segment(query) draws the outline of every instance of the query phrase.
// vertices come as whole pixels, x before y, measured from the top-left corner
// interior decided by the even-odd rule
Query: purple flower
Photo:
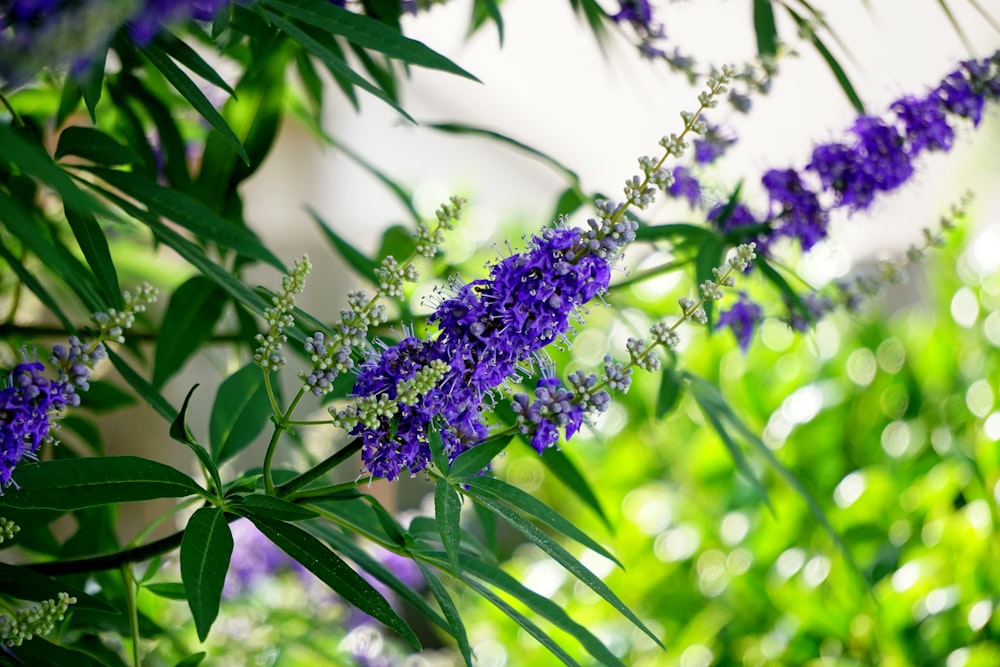
[[[771,215],[779,221],[774,227],[774,236],[785,236],[799,239],[802,249],[807,251],[826,235],[828,214],[821,206],[816,194],[807,188],[796,171],[792,169],[780,170],[771,169],[762,176],[762,183],[768,192],[772,210]]]
[[[280,572],[297,569],[303,572],[300,565],[266,537],[248,519],[240,519],[230,524],[234,546],[223,588],[223,597],[232,598],[251,590],[262,581],[272,577]]]
[[[807,332],[811,325],[835,308],[835,302],[829,297],[815,292],[799,295],[802,302],[809,314],[808,318],[802,313],[800,309],[786,300],[788,311],[787,323],[794,331]]]
[[[950,150],[954,139],[954,130],[947,122],[944,110],[935,96],[921,98],[906,96],[894,102],[891,106],[897,117],[904,124],[908,152],[914,157],[924,150]]]
[[[727,203],[720,203],[711,208],[706,216],[707,220],[712,223],[723,233],[727,233],[737,228],[760,224],[750,209],[740,202],[736,202],[731,206]]]
[[[690,207],[695,208],[699,204],[701,197],[701,187],[699,181],[692,175],[688,169],[682,166],[678,166],[673,169],[673,180],[668,190],[669,194],[676,198],[684,198],[688,200]]]
[[[617,22],[628,22],[638,26],[649,26],[652,20],[652,8],[648,0],[619,0],[620,10],[610,17]]]
[[[749,346],[754,329],[763,320],[763,312],[759,305],[751,301],[745,293],[741,292],[739,300],[727,310],[720,313],[717,323],[716,328],[729,327],[736,338],[741,349],[746,352]]]
[[[731,145],[736,144],[737,138],[723,132],[719,126],[708,124],[705,133],[694,138],[695,161],[699,164],[705,165],[713,163],[721,157]]]
[[[571,438],[583,424],[584,416],[584,409],[574,401],[574,394],[562,387],[559,379],[546,377],[538,381],[533,402],[523,393],[516,394],[513,398],[512,407],[517,416],[517,425],[521,434],[529,438],[530,444],[540,453],[558,442],[560,428],[564,429],[567,439]]]

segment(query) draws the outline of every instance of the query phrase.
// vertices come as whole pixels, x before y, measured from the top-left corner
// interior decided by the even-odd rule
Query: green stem
[[[315,502],[343,497],[343,492],[352,490],[362,484],[369,483],[375,479],[373,476],[365,476],[349,482],[310,489],[289,495],[287,499],[295,503],[308,502]]]
[[[132,639],[132,654],[134,667],[141,667],[140,654],[140,647],[139,643],[140,639],[138,623],[138,613],[136,601],[136,587],[130,563],[126,563],[121,565],[121,571],[123,576],[129,619],[130,630]]]
[[[23,121],[17,112],[12,106],[6,96],[0,93],[0,101],[9,112],[12,116],[14,123],[17,127],[24,127],[24,123]]]
[[[275,413],[276,418],[274,431],[268,444],[263,465],[263,475],[266,493],[270,495],[275,495],[275,488],[272,476],[272,468],[273,460],[281,433],[289,428],[291,416],[305,394],[305,388],[300,388],[286,411],[282,413],[277,409]],[[269,374],[265,373],[265,379],[269,395],[273,396],[269,379]]]
[[[328,472],[338,466],[361,450],[362,444],[361,439],[357,438],[350,442],[341,449],[305,472],[277,487],[275,495],[285,497],[297,490],[320,478]]]

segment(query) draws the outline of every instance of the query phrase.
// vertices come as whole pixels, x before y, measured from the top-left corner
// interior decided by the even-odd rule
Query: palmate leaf
[[[259,517],[252,517],[253,524],[277,546],[316,576],[348,602],[396,632],[415,649],[420,650],[420,642],[406,621],[394,611],[384,597],[337,555],[315,537],[294,525]]]
[[[186,526],[180,548],[180,570],[188,601],[199,639],[204,642],[214,621],[218,615],[223,587],[234,545],[233,538],[224,513],[220,508],[202,507],[193,514]]]
[[[474,499],[484,505],[499,516],[601,597],[663,649],[662,641],[610,590],[607,585],[553,539],[521,515],[504,504],[483,496]]]
[[[205,493],[191,478],[172,467],[147,459],[131,456],[98,457],[48,461],[32,465],[19,465],[15,473],[15,480],[21,488],[15,493],[8,493],[0,497],[0,508],[75,510],[104,505],[167,498],[175,498]]]

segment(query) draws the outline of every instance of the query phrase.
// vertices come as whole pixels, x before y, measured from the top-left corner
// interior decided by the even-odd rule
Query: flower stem
[[[274,494],[285,498],[297,490],[321,477],[342,463],[361,450],[362,443],[360,438],[356,438],[326,459],[294,478],[277,487]]]
[[[131,563],[123,563],[120,568],[123,577],[132,643],[132,655],[134,667],[141,667],[140,652],[140,637],[138,623],[138,613],[136,601],[136,587],[132,572],[132,567]]]
[[[273,460],[281,433],[290,428],[291,417],[299,403],[305,394],[304,386],[297,393],[284,413],[279,410],[275,410],[275,427],[268,445],[263,464],[263,475],[266,493],[274,496],[275,490],[272,475],[272,468]],[[269,395],[274,396],[270,389],[269,374],[265,372],[265,381],[267,385]]]

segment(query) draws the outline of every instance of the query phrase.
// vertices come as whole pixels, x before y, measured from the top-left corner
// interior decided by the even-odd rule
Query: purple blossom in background
[[[354,395],[363,398],[396,400],[399,383],[413,379],[421,370],[436,360],[448,364],[444,377],[411,405],[400,404],[397,415],[378,416],[377,423],[359,424],[353,433],[362,438],[362,458],[369,473],[392,480],[408,469],[412,474],[424,468],[431,458],[428,437],[432,427],[440,428],[445,451],[450,460],[488,437],[480,408],[494,400],[493,392],[505,382],[519,380],[519,370],[536,363],[541,350],[569,332],[572,318],[583,306],[609,287],[612,265],[624,245],[634,239],[635,222],[591,222],[590,230],[557,227],[530,238],[527,250],[504,258],[490,266],[489,278],[453,286],[453,295],[443,300],[429,319],[439,329],[436,339],[407,338],[358,366]],[[570,436],[580,425],[575,419],[560,423]],[[550,428],[544,436],[545,442],[553,444]]]
[[[772,208],[771,215],[775,221],[772,236],[787,236],[799,239],[803,250],[807,251],[825,236],[829,215],[820,205],[817,195],[803,183],[798,173],[792,169],[770,170],[763,175],[762,182],[769,195]]]
[[[223,596],[231,599],[246,591],[250,591],[262,581],[273,577],[281,572],[295,570],[305,573],[301,566],[265,536],[248,519],[239,519],[229,525],[233,537],[234,547],[223,587]]]
[[[706,216],[707,220],[725,234],[737,228],[760,224],[750,209],[740,202],[736,202],[730,207],[729,202],[718,204],[711,208]]]
[[[694,159],[698,164],[707,165],[716,161],[725,154],[726,150],[738,141],[736,137],[726,134],[719,126],[708,124],[706,130],[702,135],[695,137],[693,142],[694,148]]]
[[[701,187],[699,181],[691,174],[690,170],[682,166],[677,166],[672,171],[673,178],[672,182],[668,189],[669,194],[675,198],[686,198],[691,208],[696,208],[700,202],[701,196]]]
[[[230,0],[146,0],[143,7],[129,23],[132,40],[140,46],[150,43],[156,35],[167,25],[190,18],[202,21],[211,21],[224,6],[228,5]]]
[[[627,22],[632,24],[638,28],[649,30],[653,18],[652,13],[652,8],[648,0],[619,0],[620,10],[610,17],[617,22]]]
[[[786,305],[788,309],[788,317],[786,321],[793,330],[801,332],[808,331],[811,325],[833,309],[836,305],[831,297],[813,292],[799,295],[802,302],[809,314],[808,318],[804,316],[800,309],[786,300]]]
[[[727,310],[720,313],[716,327],[720,329],[727,326],[732,331],[738,342],[741,349],[746,353],[755,328],[763,320],[763,312],[760,306],[750,300],[746,294],[741,292],[738,301]]]

